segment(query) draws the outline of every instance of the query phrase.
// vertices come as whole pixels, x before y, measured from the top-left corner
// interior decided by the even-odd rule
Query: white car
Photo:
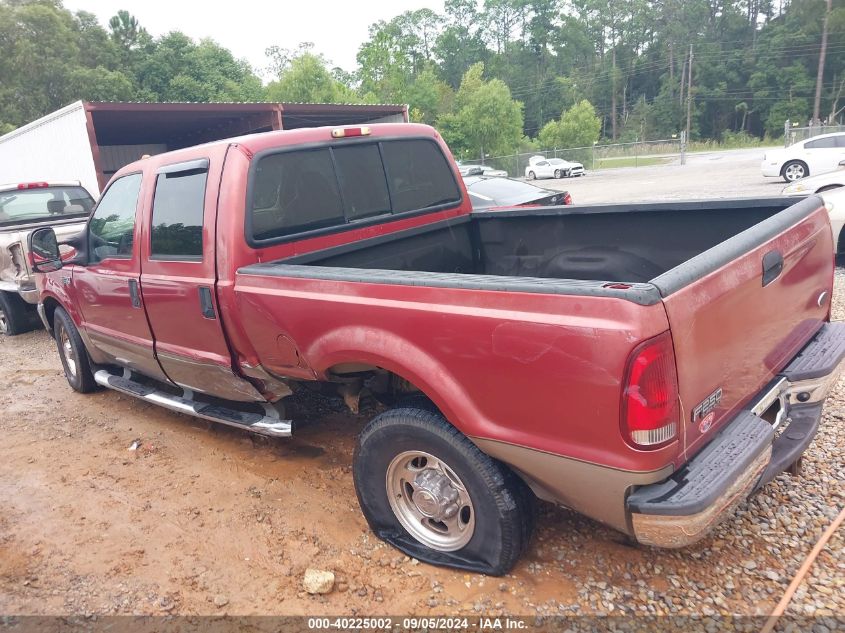
[[[764,154],[761,166],[762,175],[766,177],[781,177],[787,182],[792,182],[810,176],[834,170],[840,162],[845,159],[845,133],[834,133],[821,135],[796,143],[784,149],[769,150]]]
[[[503,170],[497,169],[488,165],[458,163],[459,171],[462,176],[469,176],[480,175],[494,177],[508,177],[508,172]]]
[[[785,196],[803,196],[815,193],[820,193],[845,186],[845,160],[839,162],[838,168],[836,170],[801,179],[786,186],[781,193]]]
[[[529,164],[525,170],[525,177],[530,180],[541,178],[557,178],[583,176],[585,172],[583,164],[576,162],[572,162],[557,158],[547,159],[542,156],[534,156],[529,159]]]
[[[845,254],[845,218],[845,187],[840,187],[835,189],[827,190],[821,194],[829,214],[836,254]]]

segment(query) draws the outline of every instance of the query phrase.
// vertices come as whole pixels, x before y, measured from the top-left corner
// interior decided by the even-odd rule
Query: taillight
[[[625,441],[637,449],[653,449],[661,447],[675,440],[678,434],[680,419],[678,400],[678,384],[673,346],[670,334],[666,332],[643,343],[634,349],[629,359],[623,386],[620,424]]]
[[[566,192],[563,199],[564,205],[572,205],[573,201],[571,196],[569,192]]]

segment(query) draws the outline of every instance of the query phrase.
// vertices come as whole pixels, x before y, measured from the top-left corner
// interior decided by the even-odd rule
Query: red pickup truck
[[[64,263],[50,229],[33,233],[31,251],[41,290],[40,314],[56,340],[68,381],[79,392],[108,387],[184,413],[270,435],[288,436],[293,428],[278,405],[296,380],[336,383],[352,405],[361,388],[392,404],[362,429],[354,457],[354,481],[362,510],[377,536],[425,561],[494,574],[506,573],[526,547],[532,530],[535,496],[568,506],[649,545],[676,547],[695,542],[748,495],[797,462],[817,431],[824,399],[838,375],[845,350],[844,328],[829,322],[833,274],[833,244],[825,208],[816,196],[797,203],[782,199],[539,208],[474,212],[448,149],[434,129],[409,123],[360,128],[322,128],[258,134],[158,155],[128,165],[115,174],[82,234],[69,241],[77,255]]]

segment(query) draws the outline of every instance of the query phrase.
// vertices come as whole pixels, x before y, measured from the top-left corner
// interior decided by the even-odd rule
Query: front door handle
[[[129,289],[129,293],[131,301],[132,307],[137,308],[141,308],[141,302],[138,284],[138,280],[132,279],[128,283]]]
[[[199,286],[199,294],[202,317],[209,319],[216,319],[216,316],[210,288],[205,286]]]
[[[776,279],[782,272],[784,263],[782,254],[777,249],[766,253],[762,259],[762,284],[764,287]]]

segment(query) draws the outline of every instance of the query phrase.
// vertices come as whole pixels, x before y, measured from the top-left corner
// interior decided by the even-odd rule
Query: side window
[[[390,189],[394,213],[425,209],[436,205],[461,201],[461,195],[448,162],[437,144],[427,140],[403,140],[382,142],[382,152]]]
[[[820,139],[806,143],[805,145],[805,149],[815,149],[832,148],[836,147],[836,137],[828,137],[826,138]]]
[[[843,135],[838,135],[835,137],[837,147],[841,148],[845,148],[845,134],[841,134]]]
[[[151,259],[160,259],[198,261],[202,259],[203,249],[202,235],[207,169],[203,168],[167,173],[160,173],[157,177],[153,203],[151,237]]]
[[[141,184],[141,173],[125,176],[113,182],[103,195],[88,225],[90,254],[91,263],[96,263],[108,258],[131,259],[134,235],[136,208]]]
[[[330,150],[325,149],[284,152],[264,157],[259,162],[255,173],[251,208],[253,235],[256,239],[266,239],[344,223],[345,219]]]

